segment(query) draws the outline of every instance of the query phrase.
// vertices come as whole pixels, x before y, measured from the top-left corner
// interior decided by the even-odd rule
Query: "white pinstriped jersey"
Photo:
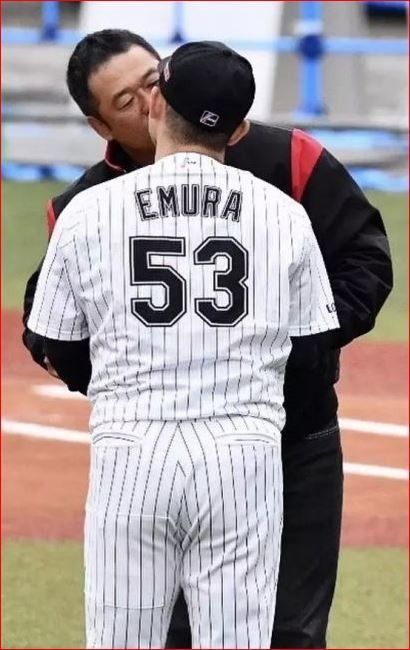
[[[245,172],[223,165],[208,156],[179,153],[164,158],[150,166],[80,193],[60,215],[43,264],[28,328],[49,338],[73,341],[89,337],[93,372],[88,394],[93,404],[91,429],[95,436],[105,433],[132,435],[141,421],[230,417],[248,427],[248,418],[260,418],[273,434],[284,426],[283,395],[284,368],[291,348],[290,336],[307,335],[338,327],[333,299],[324,264],[308,218],[302,206],[272,186]]]

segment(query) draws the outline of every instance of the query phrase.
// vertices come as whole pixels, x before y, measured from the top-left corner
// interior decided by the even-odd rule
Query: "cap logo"
[[[171,75],[170,66],[170,61],[168,61],[165,66],[163,72],[164,78],[167,83]]]
[[[219,120],[220,116],[210,111],[205,110],[207,111],[204,111],[200,119],[200,123],[204,124],[204,125],[212,127],[216,126],[216,125]]]

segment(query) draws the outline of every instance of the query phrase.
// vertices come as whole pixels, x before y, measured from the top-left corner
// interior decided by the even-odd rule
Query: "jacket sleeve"
[[[27,323],[32,307],[38,280],[44,259],[44,257],[38,267],[30,277],[27,283],[24,296],[23,311],[23,323],[25,327]],[[47,203],[46,214],[46,219],[48,235],[48,239],[50,239],[56,220],[56,216],[52,200],[51,198]]]
[[[90,359],[89,346],[89,339],[85,339],[78,341],[64,341],[44,338],[44,352],[53,367],[57,372],[60,378],[67,386],[70,391],[78,391],[85,395],[87,394],[88,385],[91,378],[91,372],[92,368]]]
[[[24,327],[22,337],[23,343],[30,353],[34,362],[46,369],[46,366],[44,362],[45,353],[44,352],[44,338],[28,329],[27,324],[33,304],[35,292],[42,264],[42,261],[36,270],[30,277],[27,283],[24,297],[23,318],[23,323]]]
[[[90,168],[61,194],[49,200],[46,212],[46,220],[49,238],[50,238],[56,222],[62,211],[74,197],[82,191],[90,187],[108,180],[118,175],[118,170],[114,173],[107,166],[106,161],[101,161]],[[24,326],[23,339],[23,343],[30,352],[34,361],[45,368],[44,359],[47,355],[45,352],[45,341],[43,337],[36,334],[27,328],[27,323],[32,307],[37,284],[43,261],[42,261],[37,269],[29,279],[26,288],[24,299],[24,307],[23,322]],[[84,371],[84,377],[86,377],[89,360],[89,340],[87,339],[76,351],[79,356],[83,355]],[[76,383],[71,377],[70,382],[71,390],[80,390],[72,388]],[[84,392],[84,385],[81,385],[81,392]],[[79,364],[79,372],[81,372]]]
[[[79,390],[85,394],[91,374],[91,370],[89,350],[89,339],[85,339],[80,345],[68,347],[62,342],[55,342],[51,350],[53,362],[49,356],[50,351],[46,345],[47,339],[30,330],[27,326],[28,321],[33,305],[34,297],[40,273],[44,260],[42,260],[35,272],[31,276],[27,283],[24,298],[23,319],[24,328],[22,338],[24,344],[31,354],[33,361],[45,369],[47,369],[44,359],[48,357],[50,362],[56,370],[61,378],[71,391]],[[49,238],[51,236],[57,218],[51,199],[47,206],[46,216]],[[58,353],[58,349],[61,344],[61,354]],[[67,356],[67,349],[71,352]]]
[[[328,339],[335,348],[344,346],[354,339],[370,331],[374,326],[377,315],[387,298],[393,286],[392,262],[386,233],[380,213],[368,200],[342,164],[317,142],[302,132],[295,130],[292,136],[292,166],[293,194],[303,205],[309,216],[325,262],[334,296],[341,329],[332,333]]]
[[[27,324],[32,308],[38,280],[44,259],[42,259],[38,267],[30,277],[27,283],[24,296],[23,309],[23,322],[24,328],[22,337],[23,343],[30,353],[35,363],[46,369],[44,361],[45,354],[44,351],[44,338],[28,329]],[[56,221],[56,216],[52,200],[51,198],[47,203],[46,214],[46,221],[49,239]]]

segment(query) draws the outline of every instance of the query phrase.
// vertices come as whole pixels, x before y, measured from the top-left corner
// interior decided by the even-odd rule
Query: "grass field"
[[[45,251],[46,241],[45,205],[50,196],[54,196],[63,190],[64,186],[59,183],[45,182],[36,184],[4,182],[3,187],[3,236],[2,240],[3,252],[3,307],[21,308],[25,284],[29,276],[37,266]],[[405,340],[407,335],[407,286],[407,204],[405,195],[389,195],[373,192],[370,196],[373,203],[380,209],[385,221],[391,245],[395,272],[395,288],[380,316],[375,330],[369,335],[372,340]]]
[[[83,648],[82,573],[82,549],[78,543],[22,542],[5,542],[3,549],[3,648]],[[403,549],[345,549],[341,556],[338,586],[330,625],[329,648],[407,648],[406,627],[407,623],[406,592],[403,577],[407,572],[407,554]]]

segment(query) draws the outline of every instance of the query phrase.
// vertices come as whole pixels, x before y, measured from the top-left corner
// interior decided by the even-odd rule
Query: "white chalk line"
[[[26,436],[39,439],[44,439],[71,443],[90,444],[90,435],[81,431],[17,421],[6,419],[1,420],[3,434]],[[351,463],[345,462],[344,469],[345,474],[358,475],[362,476],[383,478],[397,480],[408,480],[409,476],[407,469],[357,463]]]
[[[44,439],[74,443],[90,444],[90,434],[77,430],[69,429],[38,424],[27,422],[23,422],[6,419],[1,419],[1,425],[2,433],[14,435],[34,437],[35,438]]]
[[[345,474],[372,477],[409,481],[409,472],[407,469],[384,466],[355,463],[343,462],[343,469]]]
[[[50,384],[37,384],[31,386],[31,391],[36,394],[45,397],[57,398],[59,399],[70,400],[87,401],[87,398],[83,395],[81,393],[69,391],[65,386]]]
[[[342,430],[345,431],[388,436],[405,438],[409,436],[409,428],[404,425],[347,418],[340,417],[339,422]],[[49,384],[32,385],[32,392],[41,396],[69,400],[87,401],[86,397],[77,392],[71,392],[64,386]]]
[[[405,425],[364,420],[346,418],[340,417],[339,422],[340,426],[343,431],[355,432],[396,437],[405,438],[409,437],[409,428]]]

